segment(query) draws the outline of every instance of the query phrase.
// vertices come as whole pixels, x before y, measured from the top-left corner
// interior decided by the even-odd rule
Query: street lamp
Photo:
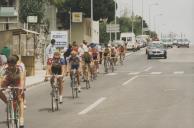
[[[160,16],[164,16],[163,15],[161,12],[160,14],[156,14],[154,17],[154,30],[156,33],[156,17]]]
[[[154,6],[158,6],[160,4],[156,3],[152,3],[154,4],[150,4],[149,7],[149,28],[151,31],[151,8]]]
[[[93,43],[93,0],[91,0],[91,43]]]
[[[117,8],[116,10],[117,4],[117,0],[115,0],[115,28],[117,23],[116,14],[116,12]],[[115,32],[115,42],[117,39],[117,32]]]
[[[132,33],[134,33],[134,20],[133,7],[133,0],[132,1]]]
[[[144,10],[144,0],[142,0],[142,35],[144,34],[143,30],[144,31],[143,29],[144,25],[143,23],[144,13],[143,14]]]

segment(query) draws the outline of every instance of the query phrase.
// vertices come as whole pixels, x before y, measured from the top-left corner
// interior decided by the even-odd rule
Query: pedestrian
[[[56,50],[55,44],[55,40],[53,39],[52,39],[50,44],[47,46],[46,51],[46,55],[47,65],[46,74],[45,81],[48,81],[48,79],[47,75],[51,74],[51,68],[52,60],[54,53]]]
[[[5,55],[7,58],[10,56],[10,52],[12,52],[9,50],[11,49],[6,46],[4,46],[1,50],[1,54]]]

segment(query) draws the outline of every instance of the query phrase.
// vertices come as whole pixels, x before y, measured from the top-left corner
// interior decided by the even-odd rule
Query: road
[[[117,66],[115,73],[105,74],[100,74],[97,81],[92,82],[92,88],[88,90],[83,89],[79,99],[71,99],[71,92],[68,79],[65,83],[64,103],[60,107],[60,111],[52,113],[50,107],[50,86],[46,83],[41,85],[35,86],[27,90],[27,103],[25,128],[106,128],[193,128],[194,126],[194,68],[194,45],[190,48],[174,48],[168,50],[168,59],[157,59],[147,60],[144,49],[128,56],[125,61],[123,66]],[[6,128],[5,122],[5,107],[1,102],[0,107],[0,128]]]

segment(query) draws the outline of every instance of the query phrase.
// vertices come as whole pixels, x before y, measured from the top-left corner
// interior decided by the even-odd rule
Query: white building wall
[[[93,40],[92,38],[93,42],[94,43],[100,44],[99,43],[99,21],[93,21]]]

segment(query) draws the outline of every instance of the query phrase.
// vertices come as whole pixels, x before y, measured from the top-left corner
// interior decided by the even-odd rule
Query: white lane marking
[[[150,67],[146,68],[144,71],[146,72],[152,69],[151,65]]]
[[[184,71],[178,71],[173,73],[179,75],[180,74],[184,74]]]
[[[130,72],[129,75],[136,75],[140,74],[140,72]]]
[[[152,72],[149,74],[154,75],[158,75],[162,73],[163,72]]]
[[[112,76],[117,75],[117,73],[109,73],[105,75]]]
[[[122,84],[122,86],[124,86],[131,82],[140,76],[135,76],[133,77],[127,81]]]
[[[176,91],[178,89],[165,89],[164,91],[166,92],[171,91]]]
[[[101,98],[91,105],[89,106],[85,109],[79,113],[78,114],[78,115],[82,115],[86,114],[90,111],[96,107],[108,98],[104,97],[103,97]]]

